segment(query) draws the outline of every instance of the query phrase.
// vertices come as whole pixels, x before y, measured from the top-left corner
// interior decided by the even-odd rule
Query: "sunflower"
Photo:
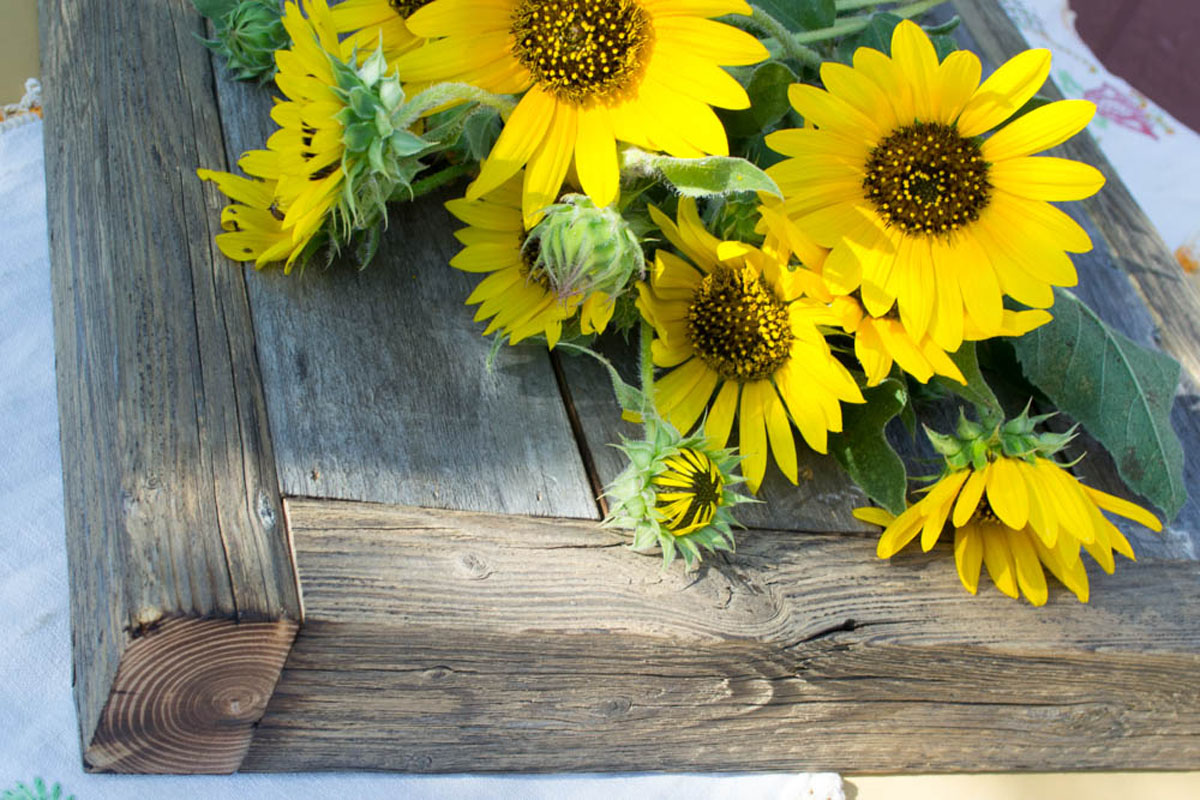
[[[735,415],[739,417],[739,447],[746,484],[752,493],[758,490],[765,471],[769,447],[782,473],[792,482],[797,483],[797,465],[792,423],[815,451],[827,452],[827,432],[842,430],[840,402],[864,402],[861,393],[847,369],[834,358],[818,326],[837,322],[826,304],[804,297],[802,271],[790,271],[777,252],[734,242],[720,242],[704,229],[693,198],[680,198],[677,224],[651,205],[651,216],[666,236],[689,260],[658,250],[650,287],[639,283],[638,308],[655,329],[654,365],[672,370],[655,383],[655,403],[660,413],[682,432],[692,429],[716,393],[704,430],[716,448],[726,445]]]
[[[1002,327],[1004,294],[1032,308],[1049,308],[1053,302],[1052,286],[1074,286],[1077,274],[1066,252],[1086,252],[1092,245],[1085,230],[1049,202],[1082,199],[1097,192],[1105,180],[1095,168],[1075,161],[1031,154],[1057,145],[1083,129],[1095,113],[1093,103],[1068,99],[1038,107],[982,140],[981,135],[1009,119],[1043,85],[1050,68],[1050,52],[1032,49],[1013,57],[980,85],[981,63],[972,52],[956,51],[939,64],[933,45],[918,25],[906,20],[894,28],[891,58],[871,48],[858,48],[851,67],[829,62],[820,67],[824,89],[797,83],[789,88],[791,104],[814,127],[770,133],[767,144],[789,158],[767,170],[784,192],[788,219],[831,252],[824,266],[824,278],[835,294],[846,295],[860,288],[863,305],[873,317],[884,317],[894,305],[905,328],[916,342],[927,333],[945,351],[957,350],[968,326],[986,333]]]
[[[235,203],[222,211],[222,225],[227,232],[216,237],[220,248],[231,260],[254,261],[257,268],[284,259],[288,271],[296,259],[311,251],[310,246],[337,201],[344,181],[342,125],[337,116],[345,106],[333,89],[336,84],[328,52],[337,52],[338,43],[325,0],[314,0],[306,4],[307,18],[296,4],[288,3],[282,21],[292,41],[290,49],[276,51],[278,71],[275,81],[288,100],[276,103],[270,115],[280,127],[267,141],[268,150],[250,151],[239,160],[239,167],[258,180],[206,169],[197,170],[200,178],[213,181]]]
[[[412,33],[435,40],[397,60],[402,80],[413,82],[462,81],[496,93],[525,93],[508,120],[477,180],[469,187],[467,197],[473,200],[496,188],[526,165],[522,207],[527,226],[533,226],[541,209],[554,201],[573,161],[582,190],[600,207],[613,203],[620,189],[616,141],[684,157],[729,153],[725,131],[711,107],[748,108],[746,91],[720,66],[753,64],[767,57],[767,50],[753,36],[705,17],[752,12],[744,0],[713,0],[701,4],[686,0],[436,0],[407,18]]]
[[[1150,512],[1135,504],[1082,484],[1050,459],[1039,457],[1027,459],[998,456],[979,469],[972,466],[949,473],[930,488],[924,498],[896,517],[880,508],[856,509],[857,518],[886,527],[877,546],[878,557],[889,558],[920,534],[923,551],[931,550],[949,520],[954,530],[954,547],[957,570],[964,587],[975,595],[983,563],[997,588],[1015,599],[1020,591],[1035,607],[1045,604],[1048,594],[1043,565],[1084,603],[1089,599],[1089,583],[1080,555],[1081,545],[1109,575],[1114,571],[1113,550],[1133,560],[1135,556],[1128,540],[1100,511],[1110,511],[1159,532],[1162,524]]]
[[[450,262],[451,266],[464,271],[488,273],[467,299],[467,304],[480,304],[474,320],[491,319],[484,336],[499,331],[515,344],[532,335],[543,334],[552,349],[561,337],[564,322],[580,310],[580,329],[585,334],[602,332],[612,316],[614,305],[610,296],[602,292],[592,292],[586,296],[574,294],[562,298],[531,270],[537,256],[527,245],[528,237],[522,220],[521,203],[521,177],[519,173],[483,198],[472,200],[464,198],[448,201],[445,206],[453,216],[469,225],[454,234],[465,247]]]
[[[343,53],[348,46],[361,52],[370,52],[380,45],[389,64],[405,53],[418,47],[425,40],[410,31],[406,23],[407,17],[431,0],[347,0],[332,8],[332,21],[337,32],[351,34],[343,43]]]

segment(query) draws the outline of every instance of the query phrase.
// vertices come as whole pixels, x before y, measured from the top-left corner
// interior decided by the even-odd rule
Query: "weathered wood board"
[[[210,59],[194,40],[196,18],[187,2],[81,3],[46,0],[41,5],[47,186],[68,552],[70,566],[75,690],[85,765],[108,770],[228,771],[237,767],[300,620],[300,604],[283,517],[245,282],[240,271],[230,269],[213,245],[220,206],[215,192],[196,182],[194,164],[223,165],[224,139],[213,93]],[[170,660],[172,622],[202,644],[194,664]],[[253,705],[225,716],[202,708],[236,696]],[[160,725],[179,726],[182,741],[162,740]],[[234,639],[243,653],[240,660],[219,657]],[[158,674],[137,669],[149,659],[161,667]],[[136,712],[163,708],[159,720]]]
[[[1141,561],[1093,577],[1093,601],[1085,607],[1058,589],[1044,610],[1007,600],[986,583],[977,599],[961,591],[948,551],[875,560],[872,534],[847,513],[864,499],[829,458],[807,453],[799,489],[772,473],[735,555],[714,559],[696,575],[660,571],[657,558],[629,554],[618,535],[598,528],[597,490],[622,467],[609,442],[621,428],[605,375],[593,363],[528,347],[506,348],[491,373],[483,366],[488,344],[462,304],[473,281],[445,266],[455,248],[442,196],[399,210],[376,262],[364,273],[339,265],[287,276],[232,267],[214,247],[222,196],[195,179],[195,167],[231,168],[240,152],[261,146],[270,129],[268,90],[230,82],[192,36],[204,29],[188,0],[42,2],[48,187],[77,701],[84,761],[90,770],[135,772],[330,769],[446,771],[841,769],[888,771],[1194,767],[1200,760],[1200,565],[1196,560],[1200,510],[1193,499],[1165,540],[1136,539]],[[1189,486],[1199,479],[1200,299],[1086,136],[1073,156],[1105,166],[1110,186],[1081,209],[1098,249],[1079,261],[1089,303],[1140,342],[1157,341],[1183,362],[1188,379],[1174,419],[1185,442]],[[959,9],[993,63],[1023,46],[992,0],[962,1]],[[1095,458],[1095,481],[1110,480],[1112,467]]]
[[[1200,629],[1194,618],[1200,592],[1195,563],[1151,560],[1108,576],[1093,574],[1093,601],[1085,607],[1058,585],[1044,609],[1017,604],[989,589],[972,598],[959,585],[948,546],[883,562],[873,557],[874,537],[758,531],[744,539],[735,558],[713,560],[696,575],[660,570],[657,557],[631,557],[621,537],[580,522],[290,499],[287,503],[306,606],[306,621],[243,767],[248,770],[393,769],[422,772],[517,771],[834,769],[868,772],[1024,769],[1063,770],[1126,766],[1144,769],[1193,768],[1200,757],[1200,700],[1195,677],[1200,664]]]

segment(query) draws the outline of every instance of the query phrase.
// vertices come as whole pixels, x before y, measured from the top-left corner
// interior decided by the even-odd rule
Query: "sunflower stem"
[[[641,387],[644,400],[642,412],[643,425],[648,439],[654,436],[653,421],[657,415],[655,407],[654,392],[654,368],[652,350],[653,331],[649,322],[643,318],[640,322],[640,369]]]
[[[751,4],[752,12],[751,23],[770,36],[775,38],[781,45],[785,56],[809,67],[818,68],[822,62],[822,57],[814,50],[798,42],[784,24],[758,6]]]
[[[833,26],[825,28],[792,35],[791,39],[798,44],[809,44],[828,40],[859,32],[865,29],[869,23],[870,15],[861,15],[836,22]],[[946,0],[920,0],[909,4],[892,9],[888,12],[905,19],[914,17],[946,2]]]
[[[416,181],[411,185],[408,199],[413,200],[431,192],[455,180],[461,176],[470,173],[475,166],[472,162],[452,165],[421,179]]]

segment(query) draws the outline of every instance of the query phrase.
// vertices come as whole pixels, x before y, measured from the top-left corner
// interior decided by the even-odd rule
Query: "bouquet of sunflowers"
[[[625,418],[642,423],[643,437],[620,442],[628,467],[607,489],[608,525],[632,531],[632,546],[695,564],[706,551],[733,550],[737,508],[759,492],[769,461],[796,484],[798,447],[832,454],[875,503],[855,516],[884,527],[877,554],[888,559],[918,537],[924,550],[949,535],[962,584],[974,594],[984,564],[997,589],[1040,606],[1047,601],[1046,569],[1086,603],[1089,592],[1082,551],[1111,573],[1115,553],[1134,558],[1129,542],[1104,511],[1160,531],[1159,518],[1138,505],[1081,483],[1070,471],[1076,429],[1051,420],[1060,409],[1115,453],[1128,485],[1172,517],[1183,503],[1182,451],[1167,420],[1179,365],[1111,331],[1067,290],[1078,279],[1069,254],[1091,249],[1089,234],[1055,203],[1088,198],[1105,184],[1097,168],[1040,154],[1084,130],[1096,110],[1089,101],[1040,99],[1052,59],[1046,50],[1023,51],[983,79],[980,59],[947,36],[958,20],[923,27],[913,20],[939,3],[816,0],[352,0],[330,7],[325,0],[194,0],[213,25],[212,46],[239,78],[275,81],[274,135],[238,161],[244,176],[199,169],[229,197],[217,243],[230,259],[284,269],[348,256],[367,269],[389,215],[429,192],[465,183],[465,195],[445,203],[463,248],[449,266],[481,276],[468,302],[495,347],[524,343],[592,355],[606,366]],[[927,407],[959,405],[954,431],[925,430],[936,461],[923,487],[910,492],[908,466],[883,431],[897,417],[914,434]],[[631,384],[592,346],[608,330],[639,341],[640,378]]]

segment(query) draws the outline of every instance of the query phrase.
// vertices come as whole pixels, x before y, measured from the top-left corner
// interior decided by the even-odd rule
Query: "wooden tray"
[[[1194,769],[1200,761],[1200,567],[1196,560],[1200,513],[1194,500],[1164,538],[1137,536],[1139,562],[1093,578],[1093,602],[1083,606],[1059,587],[1043,610],[1007,599],[987,584],[976,599],[961,590],[947,550],[876,560],[873,535],[848,515],[864,499],[829,459],[809,456],[798,491],[773,474],[736,552],[689,576],[623,550],[621,537],[598,529],[597,489],[620,468],[608,443],[619,418],[604,378],[591,364],[528,347],[507,349],[488,373],[485,342],[463,304],[473,279],[446,266],[457,249],[440,197],[398,210],[377,262],[361,274],[343,266],[297,274],[243,272],[220,256],[213,242],[223,198],[195,178],[195,167],[223,168],[269,134],[269,91],[228,82],[193,36],[203,29],[188,0],[41,0],[48,190],[67,533],[71,574],[75,688],[85,766],[99,772],[205,772],[349,769],[470,771],[831,769],[874,772],[1113,768]],[[1184,364],[1185,384],[1174,418],[1186,442],[1197,443],[1200,301],[1094,144],[1082,136],[1064,151],[1106,170],[1110,184],[1080,212],[1098,247],[1079,262],[1084,293],[1109,320],[1144,342],[1156,339]],[[993,0],[958,3],[985,56],[994,62],[1024,46]],[[1200,456],[1188,449],[1188,480],[1195,488]]]

